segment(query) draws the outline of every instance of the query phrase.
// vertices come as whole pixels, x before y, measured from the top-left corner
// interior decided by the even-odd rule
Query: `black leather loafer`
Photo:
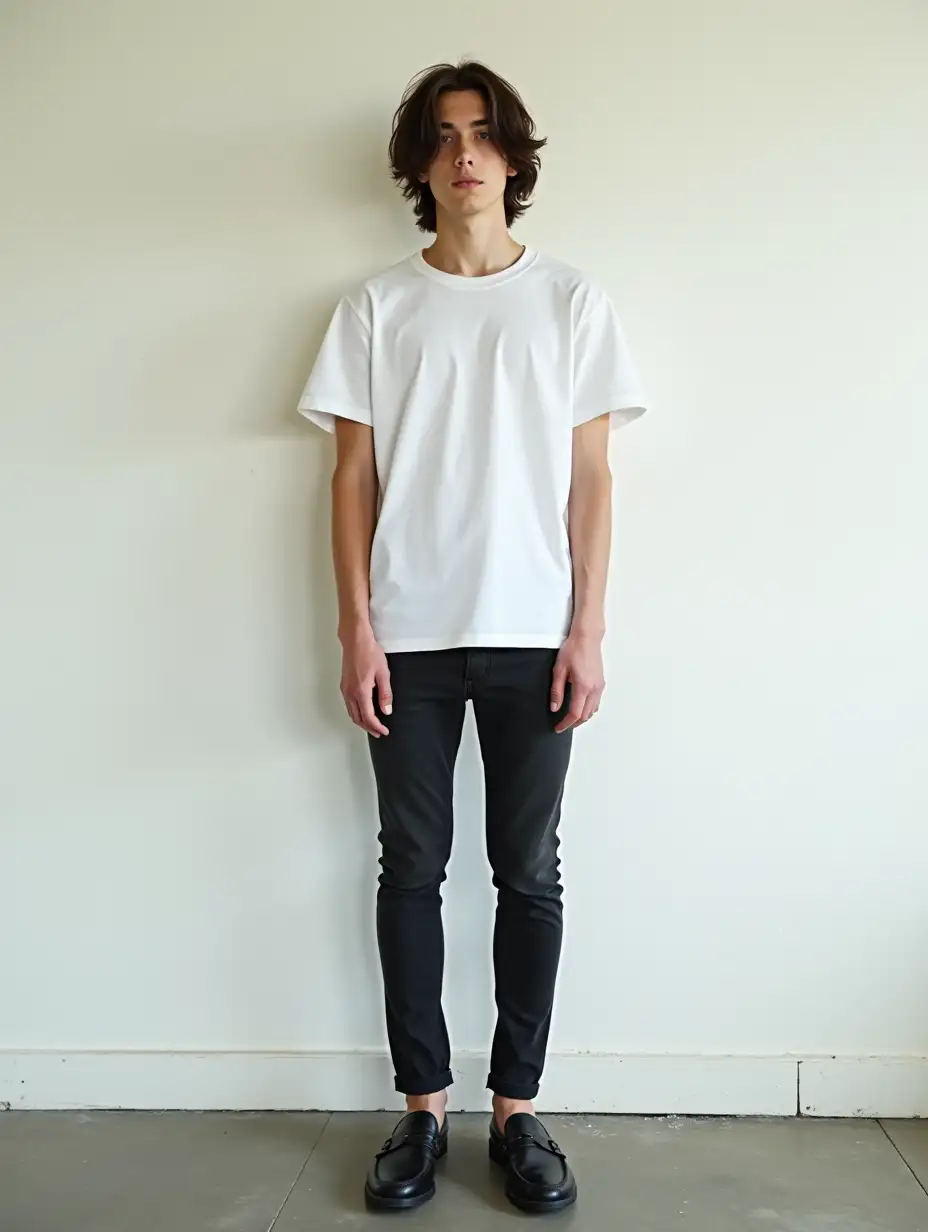
[[[433,1197],[436,1191],[434,1173],[436,1161],[447,1152],[448,1128],[447,1116],[440,1130],[436,1117],[428,1111],[415,1111],[403,1117],[374,1159],[365,1181],[365,1199],[371,1208],[399,1210],[418,1207]]]
[[[499,1131],[494,1117],[490,1124],[489,1153],[492,1160],[506,1168],[506,1195],[513,1204],[522,1210],[533,1213],[562,1210],[576,1201],[577,1195],[576,1181],[564,1154],[539,1120],[530,1114],[518,1113],[507,1117],[503,1133]]]

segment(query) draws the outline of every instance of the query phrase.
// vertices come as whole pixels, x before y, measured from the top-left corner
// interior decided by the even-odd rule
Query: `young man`
[[[611,526],[611,475],[607,459],[608,430],[643,413],[644,400],[615,309],[604,290],[581,271],[511,239],[508,228],[526,209],[540,167],[533,123],[513,87],[477,61],[434,66],[412,80],[395,115],[390,146],[392,174],[435,242],[360,284],[338,302],[298,408],[337,437],[337,459],[333,481],[333,547],[343,659],[341,693],[352,721],[367,733],[378,793],[381,851],[376,920],[395,1088],[406,1095],[407,1113],[375,1158],[364,1186],[370,1206],[398,1209],[416,1207],[435,1194],[434,1161],[447,1150],[446,1099],[452,1076],[441,994],[444,957],[440,890],[451,848],[453,772],[468,698],[473,704],[486,780],[486,841],[497,897],[493,951],[497,1020],[487,1085],[493,1092],[489,1155],[506,1169],[506,1192],[515,1205],[532,1212],[563,1209],[576,1199],[577,1187],[567,1160],[532,1111],[545,1056],[563,932],[557,830],[573,732],[597,713],[604,687],[601,649]]]

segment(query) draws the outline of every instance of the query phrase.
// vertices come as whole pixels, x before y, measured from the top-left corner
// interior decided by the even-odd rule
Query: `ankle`
[[[422,1111],[429,1111],[435,1116],[440,1129],[444,1122],[447,1099],[447,1090],[421,1095],[407,1095],[406,1100],[407,1112]]]
[[[532,1101],[511,1099],[494,1094],[492,1102],[494,1118],[498,1129],[502,1132],[509,1116],[519,1113],[526,1113],[534,1116],[534,1109]]]

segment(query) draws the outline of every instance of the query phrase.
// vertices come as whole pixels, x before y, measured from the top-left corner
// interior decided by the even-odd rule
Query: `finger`
[[[553,671],[551,692],[550,697],[550,708],[552,712],[559,710],[563,703],[564,693],[567,676],[567,667],[556,661]]]
[[[375,677],[379,707],[382,713],[388,715],[392,714],[392,705],[393,699],[391,686],[389,669],[384,667]]]
[[[358,726],[362,726],[359,707],[350,698],[345,698],[345,704],[347,712],[352,722]]]
[[[588,696],[588,692],[580,692],[574,691],[569,710],[566,716],[556,725],[554,730],[559,733],[568,729],[578,723],[582,716],[585,703]]]
[[[384,726],[377,717],[374,711],[372,697],[365,696],[357,699],[360,707],[362,726],[372,735],[378,737],[389,734],[389,729]]]

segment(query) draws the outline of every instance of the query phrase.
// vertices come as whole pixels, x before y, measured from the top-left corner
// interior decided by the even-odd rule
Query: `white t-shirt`
[[[613,428],[643,414],[644,398],[615,307],[601,286],[580,270],[528,247],[514,264],[492,275],[469,277],[432,268],[418,251],[365,281],[339,300],[297,407],[301,414],[331,432],[336,415],[371,425],[380,488],[370,567],[370,616],[375,635],[386,653],[470,647],[560,647],[572,617],[573,583],[566,515],[571,479],[572,429],[609,411]]]

